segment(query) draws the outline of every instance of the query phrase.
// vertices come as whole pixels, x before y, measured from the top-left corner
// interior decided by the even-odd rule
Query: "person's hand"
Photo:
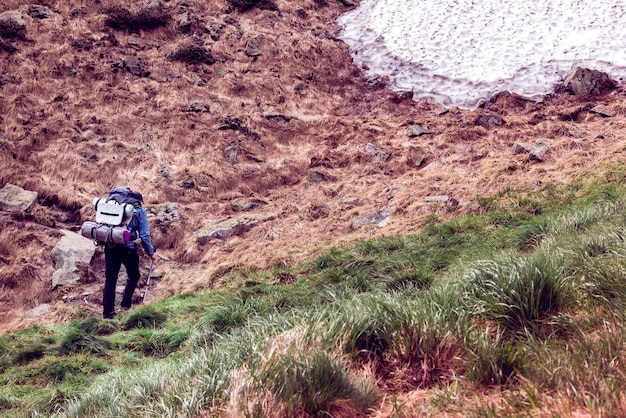
[[[156,260],[157,258],[157,254],[155,251],[151,257],[152,260]]]

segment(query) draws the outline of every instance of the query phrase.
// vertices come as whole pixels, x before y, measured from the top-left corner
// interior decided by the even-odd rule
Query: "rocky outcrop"
[[[15,10],[12,10],[0,13],[0,38],[17,39],[26,39],[26,24],[20,12]]]
[[[51,254],[55,267],[52,277],[52,290],[60,286],[78,284],[81,278],[80,272],[85,270],[88,267],[95,252],[95,248],[93,241],[71,231],[63,230],[64,235],[52,250]]]
[[[353,220],[352,224],[352,228],[355,229],[368,225],[372,226],[383,227],[387,225],[391,219],[391,217],[393,210],[389,208],[385,208],[376,212],[370,213],[366,215]]]
[[[0,191],[0,210],[9,211],[24,211],[29,212],[35,204],[37,199],[37,192],[25,190],[18,186],[7,183]]]
[[[617,83],[606,73],[595,70],[578,67],[573,71],[564,79],[563,86],[564,89],[571,94],[580,96],[589,95],[605,94],[611,91],[617,87]]]
[[[215,239],[225,239],[235,235],[243,234],[261,222],[259,218],[246,217],[240,218],[232,218],[207,227],[200,231],[197,236],[197,243],[200,245],[204,245]]]

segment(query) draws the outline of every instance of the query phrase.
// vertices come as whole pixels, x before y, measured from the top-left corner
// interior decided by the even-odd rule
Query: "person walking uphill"
[[[121,303],[122,310],[130,309],[132,302],[132,297],[140,277],[138,248],[135,241],[139,238],[146,254],[154,261],[157,257],[155,248],[151,242],[149,225],[146,212],[142,206],[143,200],[141,193],[134,192],[129,188],[114,187],[109,193],[109,199],[121,200],[125,203],[132,202],[135,209],[127,227],[130,237],[127,244],[107,244],[104,249],[105,257],[105,282],[103,294],[103,317],[108,319],[115,317],[115,293],[119,271],[124,264],[128,276]]]

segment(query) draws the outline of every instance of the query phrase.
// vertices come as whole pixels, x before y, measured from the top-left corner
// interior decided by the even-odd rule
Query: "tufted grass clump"
[[[149,306],[143,306],[132,311],[122,324],[122,327],[126,330],[144,328],[159,328],[167,319],[167,313],[160,311],[153,307]]]
[[[348,374],[344,365],[330,356],[327,352],[318,351],[313,353],[301,353],[289,352],[279,356],[266,363],[264,367],[257,371],[255,379],[263,387],[269,389],[286,411],[286,416],[293,416],[304,413],[310,416],[331,416],[340,403],[347,403],[355,415],[362,414],[376,401],[377,395],[372,385],[362,385]]]
[[[102,355],[112,348],[112,344],[108,341],[100,337],[83,333],[77,329],[71,329],[65,334],[60,343],[57,350],[60,355],[69,355],[79,353],[85,353],[95,355]]]
[[[109,335],[119,330],[119,326],[117,322],[111,320],[107,320],[96,317],[90,317],[81,321],[76,324],[76,328],[80,331],[87,334],[105,335]]]
[[[148,329],[141,329],[129,339],[125,346],[132,351],[137,351],[147,356],[158,357],[164,357],[178,350],[181,345],[187,340],[189,334],[185,331],[156,331]]]

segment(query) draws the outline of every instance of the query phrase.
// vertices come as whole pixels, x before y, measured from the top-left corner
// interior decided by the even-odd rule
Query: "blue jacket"
[[[142,246],[146,254],[150,257],[155,253],[155,249],[151,242],[149,225],[146,211],[141,207],[136,207],[136,211],[129,223],[127,229],[132,233],[129,242],[125,245],[129,248],[136,249],[136,243],[134,242],[137,238],[141,239]]]

